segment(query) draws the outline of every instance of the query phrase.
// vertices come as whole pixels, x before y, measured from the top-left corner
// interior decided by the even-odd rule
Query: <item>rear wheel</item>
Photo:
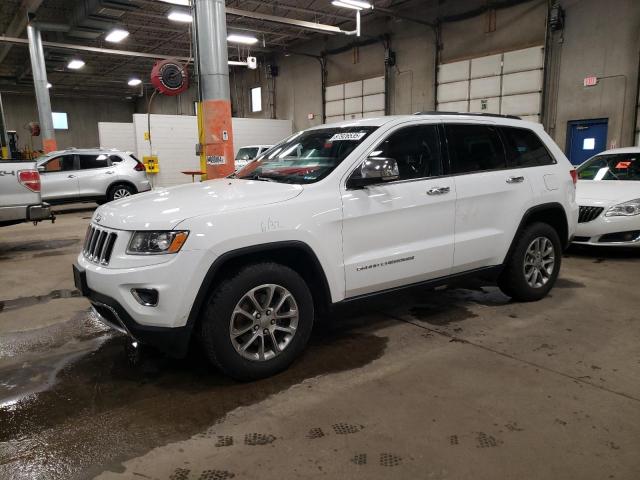
[[[118,184],[113,186],[112,186],[107,194],[107,201],[111,201],[116,200],[130,196],[136,193],[134,188],[129,185],[125,184]]]
[[[553,286],[558,276],[561,263],[562,249],[559,237],[555,229],[546,223],[534,223],[527,226],[520,232],[510,256],[505,263],[505,267],[498,281],[500,289],[507,295],[518,301],[536,301],[546,296]]]
[[[201,321],[200,336],[205,353],[209,360],[226,374],[240,380],[251,380],[270,376],[288,367],[305,348],[312,330],[314,315],[312,296],[303,279],[293,269],[274,263],[261,263],[241,268],[234,275],[218,284],[211,296]]]

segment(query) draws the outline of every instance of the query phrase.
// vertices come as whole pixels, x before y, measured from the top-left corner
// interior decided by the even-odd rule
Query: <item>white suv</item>
[[[316,316],[332,305],[407,286],[443,284],[465,275],[493,274],[503,292],[517,300],[532,301],[546,296],[558,276],[563,248],[570,242],[577,224],[578,207],[575,202],[575,170],[540,125],[511,118],[478,115],[424,114],[360,120],[321,126],[294,134],[232,177],[159,190],[105,205],[95,212],[73,272],[77,287],[89,298],[99,318],[144,344],[149,344],[177,357],[185,354],[192,336],[197,336],[209,359],[225,373],[241,380],[269,376],[287,367],[305,348]]]
[[[151,184],[147,176],[144,165],[130,152],[100,149],[71,149],[49,153],[35,160],[41,175],[42,191],[42,199],[48,202],[55,203],[73,202],[83,200],[94,200],[101,203],[118,199],[151,189]]]

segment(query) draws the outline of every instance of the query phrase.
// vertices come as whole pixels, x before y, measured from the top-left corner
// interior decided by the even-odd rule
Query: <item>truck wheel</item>
[[[130,196],[136,193],[134,188],[128,185],[124,184],[117,184],[110,188],[107,194],[107,200],[108,202],[116,200]]]
[[[525,227],[519,234],[511,254],[505,263],[505,267],[498,280],[498,284],[502,292],[516,300],[526,302],[539,300],[546,296],[555,283],[558,276],[561,263],[562,251],[560,239],[555,229],[545,223],[534,223]]]
[[[314,310],[312,296],[305,282],[297,272],[285,266],[274,263],[260,263],[241,268],[231,276],[218,284],[209,299],[200,323],[200,338],[207,358],[224,373],[238,380],[247,381],[271,376],[287,368],[301,353],[309,340],[314,320]]]

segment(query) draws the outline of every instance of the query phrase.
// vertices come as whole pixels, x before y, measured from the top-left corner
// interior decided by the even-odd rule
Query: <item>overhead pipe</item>
[[[51,105],[49,95],[43,47],[40,31],[33,25],[29,24],[27,28],[31,65],[38,112],[43,149],[46,153],[57,150],[57,146],[53,124]]]

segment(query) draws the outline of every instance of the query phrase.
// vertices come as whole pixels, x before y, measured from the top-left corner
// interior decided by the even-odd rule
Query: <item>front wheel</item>
[[[546,223],[535,223],[525,227],[519,234],[511,254],[506,261],[504,270],[500,276],[498,282],[500,289],[507,295],[518,301],[536,301],[546,296],[557,280],[561,263],[562,251],[560,239],[555,229]]]
[[[233,275],[219,283],[212,294],[201,320],[200,337],[205,353],[209,360],[227,375],[243,381],[267,377],[286,369],[304,349],[312,331],[314,312],[312,296],[306,284],[297,272],[285,266],[274,263],[261,263],[241,268]]]

